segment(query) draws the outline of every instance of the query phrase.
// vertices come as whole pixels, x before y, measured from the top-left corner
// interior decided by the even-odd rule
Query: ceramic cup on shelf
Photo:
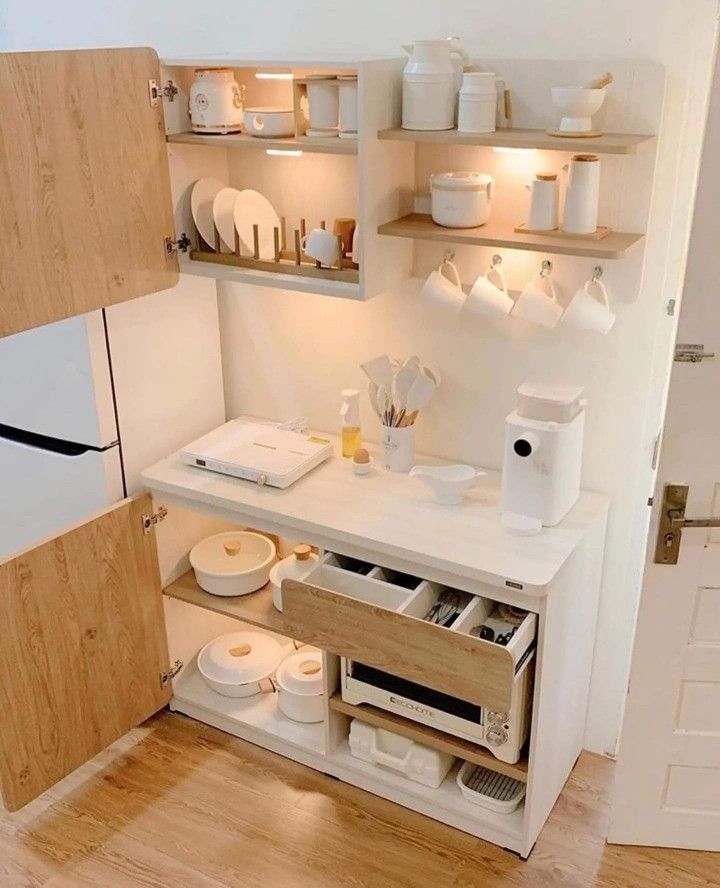
[[[607,291],[603,283],[595,276],[576,292],[560,320],[560,326],[590,331],[606,335],[614,325],[617,316],[610,309]],[[600,294],[600,299],[595,298],[591,291],[594,286]]]
[[[382,426],[383,461],[384,467],[391,471],[401,473],[409,472],[415,462],[415,426],[397,427]]]
[[[521,292],[512,310],[512,316],[523,318],[531,322],[547,328],[552,328],[556,326],[563,312],[562,308],[557,297],[557,289],[553,281],[541,273],[527,283]]]
[[[343,255],[348,256],[352,254],[353,250],[354,233],[356,226],[356,219],[344,217],[335,219],[333,225],[333,235],[342,237],[343,245]]]
[[[473,313],[489,317],[506,317],[513,308],[514,302],[508,293],[506,281],[500,267],[501,260],[499,256],[494,256],[491,264],[485,274],[478,277],[472,287],[465,303],[465,308]]]
[[[301,242],[301,249],[306,255],[320,262],[324,265],[331,266],[337,264],[340,258],[340,250],[338,236],[324,229],[318,228],[312,230],[309,234],[304,237]]]
[[[430,274],[424,284],[420,294],[423,301],[457,311],[462,307],[464,300],[464,293],[462,289],[459,273],[456,266],[450,259],[446,259],[434,270]]]
[[[323,137],[338,137],[339,106],[338,77],[325,75],[309,75],[307,79],[307,92],[309,112],[309,124],[306,134],[310,136]]]

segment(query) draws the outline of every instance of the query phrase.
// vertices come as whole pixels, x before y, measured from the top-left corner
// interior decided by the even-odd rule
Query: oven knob
[[[485,739],[488,744],[492,746],[498,746],[507,742],[508,736],[506,731],[501,725],[493,725],[486,731]]]
[[[503,724],[508,721],[508,714],[503,712],[493,711],[489,711],[487,715],[488,722],[491,724]]]

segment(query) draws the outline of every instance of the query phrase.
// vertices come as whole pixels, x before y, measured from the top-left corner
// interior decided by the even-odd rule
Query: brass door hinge
[[[155,513],[146,513],[141,516],[142,527],[145,535],[149,534],[154,527],[165,519],[168,513],[167,509],[164,505],[160,505]]]
[[[166,86],[160,86],[155,79],[148,79],[148,85],[149,99],[151,107],[155,107],[161,99],[163,97],[167,98],[169,102],[173,102],[175,97],[178,93],[178,88],[172,80],[168,80]]]
[[[180,660],[176,660],[172,666],[166,671],[160,673],[160,682],[161,688],[165,688],[171,680],[177,676],[185,664]]]

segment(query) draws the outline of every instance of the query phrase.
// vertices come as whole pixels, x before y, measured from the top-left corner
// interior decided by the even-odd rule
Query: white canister
[[[243,100],[244,88],[238,85],[231,68],[206,68],[196,69],[194,81],[190,89],[189,109],[192,132],[224,134],[241,131],[243,120]]]
[[[384,467],[390,471],[404,473],[409,471],[415,463],[415,426],[397,427],[382,426],[382,432]]]
[[[462,85],[459,96],[458,131],[469,133],[490,133],[496,130],[496,115],[497,101],[496,78],[494,73],[480,72],[465,72],[463,76]]]
[[[568,167],[569,175],[564,207],[563,230],[573,234],[593,234],[597,228],[599,198],[600,162],[596,155],[586,154],[578,154],[573,157]]]
[[[455,106],[458,89],[458,69],[452,58],[465,55],[453,41],[447,39],[416,41],[411,47],[404,47],[411,54],[403,73],[402,106],[402,129],[423,131],[437,131],[453,129],[455,120]]]
[[[311,136],[337,136],[339,113],[338,77],[322,75],[309,75],[307,79],[308,110],[309,122],[307,134]]]
[[[442,226],[452,228],[473,228],[484,224],[489,220],[495,180],[489,175],[482,173],[462,171],[444,173],[431,176],[430,182],[431,200],[431,214],[434,222]]]
[[[531,192],[531,199],[527,227],[533,231],[551,231],[558,228],[558,213],[559,199],[558,176],[554,173],[538,173],[535,179],[528,188]]]
[[[273,603],[277,610],[282,611],[282,581],[286,579],[303,580],[312,572],[318,560],[318,555],[312,552],[310,546],[303,544],[295,546],[291,555],[278,562],[271,570],[269,576],[272,588]]]
[[[324,705],[322,655],[319,650],[312,648],[301,648],[298,652],[286,658],[277,669],[276,680],[278,692],[278,707],[290,719],[304,723],[316,723],[324,720]]]
[[[358,122],[358,82],[357,75],[338,75],[339,106],[339,138],[356,138]]]

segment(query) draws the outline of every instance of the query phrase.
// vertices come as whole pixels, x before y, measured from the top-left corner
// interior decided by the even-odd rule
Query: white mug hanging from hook
[[[615,324],[616,316],[610,308],[607,291],[601,279],[603,271],[601,266],[596,266],[592,277],[575,294],[561,318],[560,326],[584,330],[597,333],[605,336]],[[595,297],[592,291],[596,291],[600,298]]]
[[[502,257],[496,253],[492,258],[490,266],[484,275],[478,277],[472,287],[466,301],[465,306],[468,311],[488,317],[506,317],[513,308],[514,302],[508,292],[507,284],[501,268],[502,262]]]
[[[456,311],[462,307],[464,295],[458,270],[453,261],[455,254],[453,250],[447,249],[444,254],[443,262],[434,270],[429,275],[421,290],[421,298],[428,303],[435,304]]]
[[[549,260],[543,260],[540,272],[530,281],[526,284],[515,303],[512,313],[513,317],[519,317],[546,328],[552,328],[556,326],[563,312],[558,299],[557,288],[551,276],[553,266]]]

